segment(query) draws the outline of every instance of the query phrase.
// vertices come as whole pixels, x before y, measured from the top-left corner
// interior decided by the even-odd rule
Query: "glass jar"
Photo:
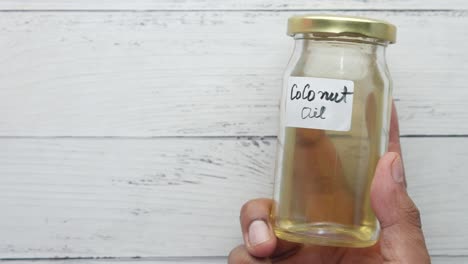
[[[310,15],[291,17],[288,22],[288,34],[295,38],[295,48],[285,73],[280,111],[280,129],[278,137],[275,182],[274,206],[272,212],[275,233],[280,238],[294,242],[332,246],[365,247],[373,245],[378,239],[380,228],[370,204],[370,187],[378,160],[387,150],[391,105],[391,80],[385,57],[385,50],[388,44],[396,42],[396,27],[384,21],[354,17]]]

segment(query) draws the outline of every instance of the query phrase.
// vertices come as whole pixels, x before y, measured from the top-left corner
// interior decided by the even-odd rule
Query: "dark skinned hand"
[[[273,201],[269,199],[258,199],[249,201],[242,207],[240,218],[244,244],[235,248],[230,253],[228,263],[233,264],[265,264],[269,263],[308,264],[372,264],[383,263],[387,264],[394,263],[425,264],[430,263],[430,259],[421,227],[421,223],[419,211],[407,193],[405,176],[400,147],[398,120],[395,108],[393,106],[390,131],[390,139],[388,151],[380,160],[377,166],[371,189],[371,205],[381,225],[380,239],[376,245],[366,248],[354,248],[330,247],[298,244],[278,239],[274,234],[269,217]]]

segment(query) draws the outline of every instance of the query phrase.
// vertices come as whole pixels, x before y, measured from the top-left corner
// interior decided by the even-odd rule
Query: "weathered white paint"
[[[240,206],[250,198],[271,197],[274,160],[275,140],[197,139],[95,139],[0,139],[0,207],[3,213],[0,222],[0,256],[4,258],[69,256],[67,257],[112,256],[128,257],[137,256],[226,256],[231,248],[241,242],[238,220]],[[462,228],[468,221],[468,206],[464,201],[468,194],[467,183],[464,171],[468,146],[468,138],[403,138],[409,190],[422,212],[424,228],[431,253],[437,255],[458,255],[467,254],[468,229]]]
[[[98,1],[88,0],[75,1],[71,0],[36,0],[32,1],[16,0],[2,0],[0,3],[0,10],[16,9],[23,10],[50,10],[52,9],[65,10],[149,10],[153,9],[160,10],[250,10],[306,10],[329,9],[333,10],[352,9],[388,9],[395,10],[406,9],[423,10],[446,9],[468,9],[468,3],[463,0],[449,0],[445,1],[431,0],[422,1],[418,0],[395,0],[391,1],[373,0],[335,0],[315,1],[301,0],[291,1],[271,0],[267,1],[261,0],[251,0],[247,1],[225,0],[221,1],[211,0],[180,0],[176,1],[170,0],[138,0],[134,1],[118,0],[102,0]]]
[[[468,134],[468,115],[463,101],[468,95],[465,82],[468,63],[466,26],[468,22],[468,1],[406,0],[384,1],[377,0],[271,1],[201,0],[135,0],[72,1],[68,0],[2,0],[0,6],[0,137],[0,168],[0,258],[71,257],[113,257],[109,259],[56,260],[0,262],[17,264],[146,263],[168,264],[175,263],[209,264],[223,263],[230,248],[241,241],[237,219],[239,206],[249,198],[271,195],[274,139],[238,140],[224,136],[251,135],[256,136],[275,135],[280,77],[291,50],[292,40],[284,35],[286,18],[292,14],[321,12],[369,16],[390,20],[399,26],[399,42],[389,49],[389,60],[394,78],[403,135]],[[464,167],[467,155],[468,138],[403,138],[410,192],[421,209],[429,247],[435,264],[468,263],[467,205],[463,202],[467,194]],[[222,136],[214,139],[200,138],[178,139],[174,136]],[[16,136],[46,136],[50,139],[24,139]],[[152,256],[138,260],[121,257]],[[90,9],[97,12],[75,12]],[[140,138],[167,136],[159,139]],[[120,136],[127,138],[98,138]],[[187,97],[177,98],[180,92]],[[58,139],[53,136],[71,136]]]
[[[183,136],[276,135],[277,117],[281,75],[291,52],[293,40],[285,35],[286,19],[295,12],[5,12],[0,15],[0,109],[0,136]],[[464,11],[451,12],[340,12],[345,14],[362,15],[387,19],[399,26],[399,42],[389,48],[389,60],[395,83],[395,95],[401,118],[402,134],[468,134],[468,115],[463,98],[468,96],[465,80],[468,69],[467,34],[468,13]]]

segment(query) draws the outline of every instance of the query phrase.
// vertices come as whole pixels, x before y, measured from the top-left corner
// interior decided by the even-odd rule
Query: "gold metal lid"
[[[293,16],[288,19],[288,29],[287,34],[291,36],[302,33],[328,33],[340,35],[361,35],[366,37],[373,38],[394,43],[396,42],[396,27],[392,24],[382,20],[378,20],[360,17],[327,15],[305,15],[301,16]]]

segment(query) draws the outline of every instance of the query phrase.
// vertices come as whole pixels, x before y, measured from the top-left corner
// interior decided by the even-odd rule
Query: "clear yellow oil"
[[[355,54],[361,58],[352,70],[346,71],[346,63],[340,65],[342,70],[351,74],[346,76],[332,69],[329,73],[316,74],[320,71],[313,68],[313,63],[300,60],[290,75],[346,79],[354,81],[354,94],[351,130],[344,132],[301,128],[283,127],[278,140],[278,156],[275,187],[275,205],[272,212],[275,233],[279,238],[300,243],[332,246],[359,247],[371,246],[378,240],[379,226],[370,204],[370,187],[378,160],[386,150],[387,145],[390,102],[390,85],[383,70],[377,63],[375,52],[363,50],[356,44],[349,44],[346,51]],[[363,63],[363,67],[359,70],[359,61]],[[341,47],[337,45],[337,50],[342,51]],[[336,52],[333,48],[328,51]],[[322,68],[328,65],[322,64]]]
[[[278,237],[295,242],[335,246],[364,247],[374,244],[377,238],[378,225],[369,202],[369,185],[372,181],[375,166],[380,156],[376,150],[372,151],[366,141],[351,137],[328,134],[324,131],[308,129],[287,128],[286,134],[287,146],[284,150],[284,155],[289,158],[283,160],[283,170],[279,200],[274,213],[275,231]]]

